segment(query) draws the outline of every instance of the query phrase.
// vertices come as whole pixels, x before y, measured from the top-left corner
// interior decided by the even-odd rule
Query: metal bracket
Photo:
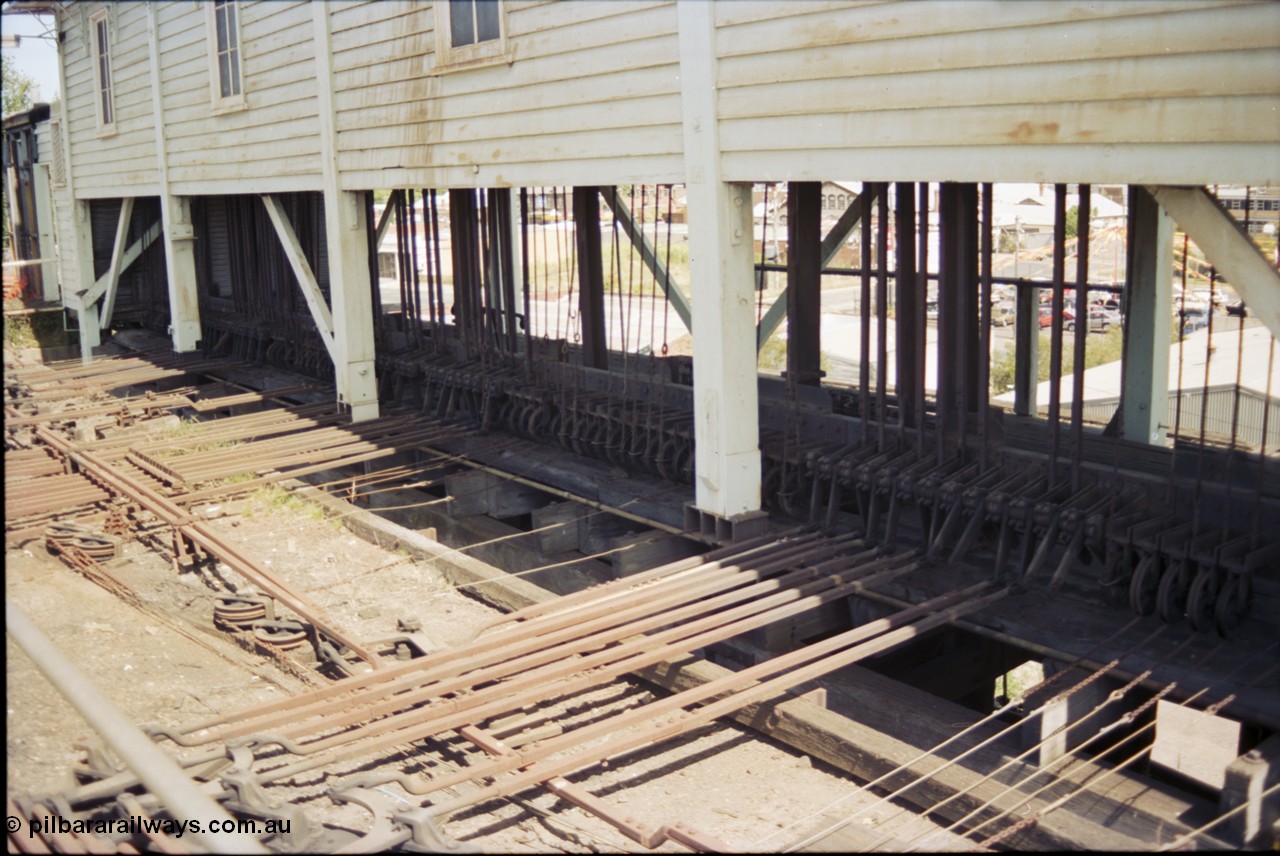
[[[405,845],[403,849],[408,852],[477,854],[483,852],[482,848],[468,842],[462,842],[449,838],[439,831],[434,819],[426,808],[402,806],[393,811],[396,820],[410,828],[413,837]]]

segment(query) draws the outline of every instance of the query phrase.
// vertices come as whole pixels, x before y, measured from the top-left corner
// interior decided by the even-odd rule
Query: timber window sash
[[[115,134],[115,116],[112,83],[111,52],[111,36],[108,10],[103,9],[91,16],[89,21],[95,77],[95,95],[97,125],[100,137]]]
[[[504,0],[437,0],[434,4],[436,49],[433,64],[429,71],[436,74],[513,62],[506,31],[506,10]]]
[[[215,0],[205,4],[207,10],[211,99],[215,114],[243,109],[247,106],[244,94],[242,67],[242,53],[240,33],[240,9],[237,0]]]

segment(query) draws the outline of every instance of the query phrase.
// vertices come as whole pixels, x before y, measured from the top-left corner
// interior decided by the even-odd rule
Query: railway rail
[[[438,388],[433,416],[393,411],[386,418],[354,427],[330,405],[290,405],[192,424],[181,437],[143,441],[128,432],[72,441],[54,426],[119,412],[111,405],[43,411],[58,400],[56,372],[41,371],[7,407],[9,432],[36,444],[15,452],[12,481],[33,487],[8,535],[28,534],[37,517],[60,506],[71,514],[41,522],[47,542],[88,575],[115,552],[110,540],[84,524],[110,515],[151,519],[170,532],[176,561],[218,558],[272,602],[272,613],[231,597],[222,604],[224,623],[256,629],[276,648],[305,640],[346,678],[305,694],[176,728],[150,728],[192,777],[238,815],[297,818],[296,807],[270,797],[320,771],[326,799],[364,806],[374,818],[374,830],[346,850],[371,852],[392,847],[452,847],[439,825],[464,809],[539,785],[590,811],[645,848],[672,841],[694,850],[723,850],[723,842],[679,822],[647,827],[565,779],[567,775],[676,738],[759,701],[779,698],[814,679],[893,649],[994,605],[1048,573],[1050,553],[1065,546],[1048,581],[1051,592],[1061,588],[1074,555],[1093,548],[1114,568],[1154,564],[1195,588],[1196,571],[1252,573],[1272,556],[1252,540],[1192,532],[1195,549],[1167,535],[1174,522],[1105,518],[1109,505],[1094,487],[1049,486],[1018,466],[956,462],[893,443],[815,445],[794,460],[792,491],[807,490],[806,518],[790,529],[727,546],[503,616],[468,645],[402,662],[387,662],[367,643],[334,623],[310,597],[208,525],[199,507],[268,483],[350,467],[450,442],[496,420],[531,438],[557,430],[546,402],[519,404],[489,389],[467,391],[462,373]],[[627,675],[921,573],[970,559],[984,528],[995,533],[995,572],[706,684],[582,725],[556,713],[576,700]],[[137,792],[136,776],[118,772],[52,797],[17,800],[22,811],[64,806],[82,817],[164,811],[163,794]],[[161,360],[155,368],[131,357],[87,370],[66,368],[69,394],[195,379],[227,367],[226,361]],[[614,438],[609,420],[636,417],[606,407],[571,429],[583,452],[616,464],[660,450],[663,442],[641,431]],[[132,417],[206,401],[205,413],[305,392],[308,384],[245,394],[195,384],[160,407],[130,410]],[[429,775],[412,771],[421,747],[454,740],[476,747],[468,766]],[[350,485],[440,483],[417,466],[393,462],[385,470],[352,475]],[[103,847],[54,835],[43,842],[54,850]],[[316,829],[303,829],[281,847],[304,846]],[[988,840],[995,845],[1014,833],[1005,825]],[[450,469],[442,452],[425,465]],[[1054,811],[1056,802],[1040,800],[1036,812]],[[406,797],[386,798],[385,788],[397,787]],[[906,520],[906,507],[918,509],[918,522]],[[857,511],[851,527],[845,497]],[[274,616],[278,604],[294,618]]]

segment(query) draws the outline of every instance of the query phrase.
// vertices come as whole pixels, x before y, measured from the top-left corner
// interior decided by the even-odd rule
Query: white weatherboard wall
[[[841,176],[881,180],[1077,181],[1160,184],[1280,183],[1280,13],[1274,3],[1237,0],[1052,0],[858,3],[851,0],[735,0],[715,4],[716,100],[725,181],[818,180]],[[504,5],[510,61],[441,73],[435,68],[436,8],[431,2],[326,2],[332,40],[339,181],[344,190],[400,186],[512,186],[683,181],[677,6],[669,0],[509,0]],[[162,105],[173,194],[186,195],[322,189],[314,29],[309,3],[279,1],[240,4],[245,110],[216,114],[211,103],[207,13],[199,3],[175,2],[158,5]],[[61,13],[77,198],[154,195],[157,178],[143,3],[112,3],[117,134],[104,140],[96,133],[92,58],[84,28],[99,3],[73,4]]]
[[[1280,180],[1280,15],[1274,3],[1135,0],[1083,2],[1056,0],[873,3],[742,0],[716,4],[719,108],[724,174],[727,180],[817,180],[846,175],[871,180],[1060,181],[1189,184],[1232,183],[1273,184]]]
[[[157,9],[161,55],[162,98],[171,191],[177,195],[253,193],[320,189],[320,149],[313,19],[308,2],[248,2],[239,4],[242,72],[246,109],[216,114],[211,102],[208,18],[204,8],[190,2],[169,3]]]
[[[506,2],[506,27],[512,63],[435,74],[435,11],[431,5],[399,2],[331,3],[339,161],[343,187],[580,185],[683,180],[680,91],[675,3],[620,0],[613,2]]]
[[[57,17],[65,36],[61,44],[64,66],[63,90],[70,126],[71,165],[77,199],[154,195],[157,191],[158,174],[154,143],[145,4],[138,2],[72,4]],[[90,16],[105,8],[108,12],[113,95],[116,133],[102,137],[97,121],[97,86],[93,60]]]

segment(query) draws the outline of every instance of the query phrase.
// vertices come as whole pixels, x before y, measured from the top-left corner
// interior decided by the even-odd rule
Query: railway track
[[[402,662],[389,661],[329,617],[311,597],[209,525],[198,509],[266,484],[358,465],[449,442],[475,429],[466,419],[391,411],[386,418],[354,427],[329,405],[290,405],[190,424],[179,437],[156,439],[125,433],[73,441],[55,427],[83,416],[117,413],[110,405],[45,410],[59,385],[48,372],[35,372],[38,383],[5,410],[24,415],[10,428],[38,445],[15,452],[11,483],[25,486],[10,537],[44,526],[45,540],[75,567],[107,587],[113,578],[94,569],[115,552],[95,528],[109,515],[147,521],[171,532],[175,562],[222,561],[261,592],[272,610],[224,597],[222,621],[256,631],[268,646],[310,645],[319,659],[347,677],[299,696],[172,728],[149,729],[192,777],[238,815],[296,819],[297,784],[320,776],[325,788],[307,798],[361,806],[372,816],[372,830],[343,847],[348,852],[372,852],[394,847],[452,848],[439,826],[458,812],[540,786],[597,816],[649,849],[670,841],[694,850],[723,850],[723,842],[678,822],[645,826],[565,777],[665,743],[759,702],[785,697],[805,683],[902,645],[999,602],[1012,591],[997,579],[956,587],[714,681],[586,722],[565,713],[624,677],[885,585],[966,553],[996,494],[1039,490],[1018,473],[896,466],[881,452],[878,466],[901,471],[933,506],[921,548],[900,548],[894,537],[897,482],[876,500],[871,450],[813,453],[809,526],[753,539],[520,610],[495,621],[469,644]],[[136,792],[140,781],[130,772],[106,776],[50,798],[17,798],[22,812],[62,807],[84,818],[164,811],[164,794]],[[208,361],[164,362],[153,370],[123,359],[115,371],[68,369],[68,395],[147,383],[198,380],[216,369]],[[865,525],[850,530],[829,526],[845,486],[871,495]],[[241,406],[289,393],[229,393],[219,381],[217,393],[198,383],[173,398]],[[446,744],[473,747],[466,767],[422,773],[427,748]],[[390,461],[385,469],[351,477],[351,486],[410,480],[423,469]],[[43,845],[68,852],[106,846],[53,835]],[[285,848],[320,846],[317,830],[301,828]],[[1044,562],[1024,548],[1023,584]],[[1041,545],[1054,542],[1058,532],[1041,528]],[[431,463],[448,471],[448,455],[438,452]],[[132,415],[144,420],[154,409],[143,407]]]

